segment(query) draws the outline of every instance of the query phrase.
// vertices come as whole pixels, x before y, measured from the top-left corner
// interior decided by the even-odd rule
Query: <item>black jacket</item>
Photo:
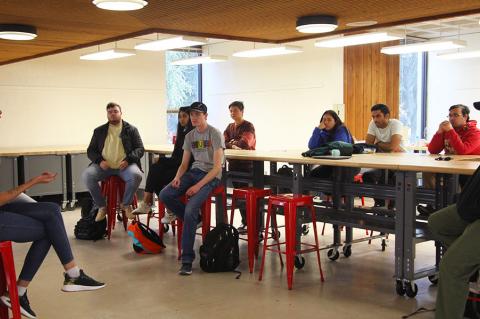
[[[141,169],[140,159],[144,156],[144,146],[137,128],[127,122],[122,120],[122,130],[120,135],[126,155],[125,160],[130,164],[136,163],[139,167]],[[90,143],[87,150],[87,154],[92,163],[99,164],[103,160],[102,153],[108,132],[109,123],[100,126],[95,129]]]

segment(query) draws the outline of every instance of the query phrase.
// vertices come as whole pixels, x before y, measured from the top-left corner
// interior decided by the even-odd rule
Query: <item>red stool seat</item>
[[[248,187],[249,188],[233,189],[230,222],[230,224],[233,225],[235,206],[236,201],[243,198],[246,202],[247,241],[248,247],[248,256],[250,273],[253,273],[254,261],[258,256],[259,236],[257,212],[257,203],[259,199],[264,198],[271,195],[271,189],[263,189]]]
[[[10,298],[13,319],[20,319],[21,317],[19,300],[16,282],[16,278],[12,246],[10,241],[0,242],[0,294],[4,294],[7,290]],[[0,301],[0,319],[9,319],[8,308]]]
[[[102,182],[102,194],[106,197],[107,201],[107,236],[110,241],[112,231],[115,227],[115,220],[117,212],[121,209],[119,203],[122,199],[125,191],[125,182],[118,176],[113,175],[109,177]],[[122,210],[122,220],[125,231],[127,230],[128,218]],[[135,194],[132,203],[132,207],[135,208],[137,207],[137,198]]]
[[[276,218],[274,206],[284,207],[285,226],[286,238],[284,243],[279,243],[276,237],[276,244],[267,245],[268,237],[265,233],[261,266],[258,280],[262,280],[266,251],[268,250],[286,254],[287,276],[288,289],[292,289],[293,283],[293,272],[295,255],[305,253],[316,252],[320,273],[322,283],[324,279],[320,258],[320,250],[318,242],[315,211],[313,205],[313,196],[298,194],[283,194],[279,195],[274,195],[269,197],[266,225],[265,229],[268,230],[271,218]],[[297,212],[297,207],[305,207],[310,209],[313,226],[314,230],[315,244],[299,243],[310,248],[296,251],[296,234]],[[280,245],[286,245],[286,251],[280,251]],[[277,246],[277,249],[270,247]],[[278,229],[274,231],[278,234]],[[276,221],[274,226],[276,228]]]

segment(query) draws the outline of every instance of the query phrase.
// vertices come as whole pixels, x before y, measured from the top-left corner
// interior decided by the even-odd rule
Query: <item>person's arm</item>
[[[317,127],[315,127],[311,137],[310,138],[308,145],[309,149],[313,149],[319,147],[327,142],[328,133],[324,130],[322,130]]]
[[[180,185],[180,180],[181,178],[185,173],[188,169],[190,161],[191,155],[191,154],[190,150],[184,150],[183,154],[182,161],[173,180],[172,179],[171,186],[177,189]]]
[[[458,134],[454,129],[452,129],[444,133],[444,137],[449,140],[450,146],[454,149],[456,154],[460,155],[464,155],[471,154],[480,146],[480,131],[476,131],[468,132],[464,136],[462,140]]]
[[[372,145],[375,144],[375,139],[376,139],[374,135],[368,134],[367,135],[365,139],[365,143],[368,144]]]
[[[255,131],[253,127],[254,126],[250,127],[249,128],[249,129],[243,132],[240,136],[240,138],[231,144],[235,145],[237,148],[249,150],[247,149],[253,149],[256,141],[255,140]],[[227,141],[226,138],[225,141]]]
[[[442,133],[437,132],[433,137],[429,144],[428,145],[428,150],[430,154],[437,154],[441,153],[444,149],[445,144],[444,143],[444,134]]]
[[[136,127],[132,127],[132,131],[129,138],[130,138],[132,145],[132,150],[126,155],[126,159],[125,160],[130,164],[138,162],[143,156],[145,151],[143,143],[141,137],[137,128]]]
[[[352,141],[352,140],[348,131],[346,128],[346,127],[343,126],[336,130],[333,140],[334,141],[342,141],[347,143],[351,143]]]
[[[95,129],[89,145],[87,149],[87,154],[88,158],[93,162],[91,163],[100,164],[103,160],[104,162],[104,159],[99,148],[98,142],[99,134],[98,129]]]
[[[222,148],[220,148],[214,151],[214,161],[213,168],[198,182],[187,190],[186,195],[188,196],[192,196],[196,194],[202,187],[214,179],[222,170],[222,163],[223,155],[224,153]]]
[[[0,192],[0,206],[2,206],[19,196],[22,193],[33,186],[40,183],[48,183],[54,180],[57,174],[49,172],[45,172],[31,179],[25,183],[14,188],[8,191]]]
[[[225,145],[227,149],[231,149],[232,147],[232,140],[230,136],[229,131],[230,125],[228,125],[226,129],[223,134],[224,134]]]
[[[376,143],[377,147],[380,148],[381,151],[386,152],[401,152],[403,151],[400,145],[401,145],[402,136],[398,134],[394,134],[396,135],[393,135],[390,142],[388,143],[384,142],[380,142]]]

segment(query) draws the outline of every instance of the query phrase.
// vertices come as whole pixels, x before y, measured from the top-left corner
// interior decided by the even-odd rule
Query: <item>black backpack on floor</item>
[[[90,198],[85,198],[81,203],[81,218],[75,226],[74,230],[74,234],[77,239],[88,240],[93,240],[95,241],[104,238],[106,234],[107,222],[106,217],[102,221],[96,222],[95,218],[98,212],[98,208],[93,204],[93,200]]]
[[[200,248],[200,266],[203,271],[211,273],[216,272],[227,272],[232,271],[238,273],[237,279],[240,278],[241,272],[235,270],[240,263],[239,256],[239,244],[238,246],[239,235],[237,229],[231,225],[222,223],[218,225],[207,233],[206,237],[203,244]]]

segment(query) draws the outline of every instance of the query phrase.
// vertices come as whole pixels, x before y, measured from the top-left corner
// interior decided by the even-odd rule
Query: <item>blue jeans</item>
[[[85,169],[82,175],[82,180],[87,187],[95,203],[99,207],[106,207],[106,202],[104,197],[102,196],[99,182],[104,180],[110,176],[119,176],[125,183],[125,192],[121,203],[126,206],[131,204],[133,200],[133,197],[141,182],[143,174],[137,165],[138,164],[131,164],[123,170],[117,169],[110,169],[104,170],[97,164],[92,164]]]
[[[181,178],[179,188],[173,188],[169,183],[160,193],[160,198],[167,208],[172,211],[175,215],[183,221],[182,246],[182,263],[192,263],[195,258],[195,254],[193,249],[197,225],[201,206],[208,197],[211,192],[219,185],[220,181],[219,179],[215,178],[204,186],[193,196],[189,198],[186,205],[179,198],[184,195],[189,188],[199,182],[207,173],[197,168],[187,171]]]
[[[12,241],[22,243],[29,242],[33,242],[26,256],[22,270],[19,276],[20,280],[31,281],[41,265],[51,246],[53,246],[60,260],[63,265],[73,261],[73,256],[66,232],[59,205],[52,203],[37,203],[27,196],[22,194],[14,200],[0,207],[0,241]]]

